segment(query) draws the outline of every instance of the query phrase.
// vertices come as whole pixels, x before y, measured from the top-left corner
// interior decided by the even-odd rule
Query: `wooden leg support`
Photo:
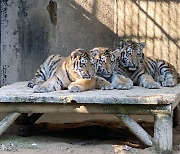
[[[129,116],[127,115],[116,115],[129,129],[132,133],[136,135],[144,144],[148,146],[152,146],[153,144],[151,136],[134,120]]]
[[[8,127],[13,124],[13,123],[20,115],[20,113],[9,113],[0,123],[0,135],[7,130]]]
[[[157,152],[163,154],[171,154],[172,152],[172,135],[173,137],[172,130],[172,115],[162,114],[157,114],[159,115],[155,115],[154,128],[154,140]]]

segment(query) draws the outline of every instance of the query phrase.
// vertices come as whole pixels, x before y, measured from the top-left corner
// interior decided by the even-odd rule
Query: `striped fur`
[[[35,85],[39,85],[46,81],[47,80],[55,74],[57,69],[60,65],[62,65],[63,62],[65,58],[60,56],[61,55],[52,55],[48,57],[40,67],[35,74],[35,76],[32,80],[28,82],[28,87],[29,87],[33,88]]]
[[[121,51],[120,54],[118,61],[118,66],[116,69],[117,72],[125,76],[130,78],[133,81],[134,85],[139,85],[145,87],[145,88],[156,89],[160,88],[160,86],[168,87],[172,87],[176,85],[179,81],[179,75],[176,70],[174,66],[167,62],[165,60],[152,58],[144,56],[143,51],[145,47],[145,43],[139,43],[132,41],[121,41],[117,50]]]
[[[119,50],[115,50],[115,51],[108,49],[110,48],[102,47],[97,47],[91,50],[92,51],[96,53],[95,59],[96,57],[97,65],[97,69],[96,74],[101,77],[102,77],[111,83],[114,89],[131,89],[133,85],[133,83],[130,79],[123,76],[117,73],[115,70],[117,62],[117,59],[119,55]]]
[[[60,56],[61,55],[52,55],[45,60],[45,61],[40,67],[37,71],[34,78],[30,81],[29,80],[28,87],[29,87],[33,88],[34,92],[46,92],[55,91],[68,88],[71,92],[78,92],[97,88],[104,89],[112,89],[110,83],[103,79],[95,76],[96,68],[96,63],[93,52],[90,52],[83,49],[76,49],[76,50],[72,52],[69,56],[65,58]]]

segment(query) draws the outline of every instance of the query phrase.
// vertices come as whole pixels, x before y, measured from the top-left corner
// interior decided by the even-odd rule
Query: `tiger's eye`
[[[114,62],[115,61],[114,56],[111,56],[111,60],[110,58],[111,62]]]
[[[81,63],[84,64],[87,62],[87,59],[81,58]]]
[[[106,57],[104,56],[102,56],[101,59],[101,61],[105,62],[106,61]]]

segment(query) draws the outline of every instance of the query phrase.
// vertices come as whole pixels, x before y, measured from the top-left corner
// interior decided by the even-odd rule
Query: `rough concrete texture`
[[[129,90],[95,90],[76,93],[71,93],[67,90],[63,90],[46,93],[33,93],[33,89],[28,87],[27,86],[27,82],[19,82],[11,85],[5,86],[1,88],[0,89],[0,102],[39,102],[46,103],[50,102],[57,103],[74,103],[72,102],[81,103],[88,103],[93,104],[91,103],[104,104],[174,104],[174,108],[178,103],[180,98],[180,84],[174,87],[169,90],[169,88],[162,87],[161,89],[146,89],[142,87],[133,87],[133,89]]]
[[[113,1],[107,5],[105,0],[101,1],[86,1],[58,0],[54,2],[47,0],[40,1],[34,0],[11,0],[5,1],[1,1],[2,13],[1,18],[2,20],[1,24],[2,28],[1,30],[2,34],[1,51],[1,85],[6,85],[18,81],[27,80],[31,79],[39,65],[44,61],[46,57],[53,53],[58,53],[64,56],[66,56],[76,48],[83,48],[90,49],[96,46],[104,46],[113,47],[114,41],[117,37],[112,30],[113,24]],[[89,7],[93,8],[92,12],[89,12],[80,5],[86,5],[90,3]],[[109,14],[110,11],[111,17],[108,17],[108,22],[105,17],[105,16]],[[99,20],[101,19],[105,22],[103,23]]]

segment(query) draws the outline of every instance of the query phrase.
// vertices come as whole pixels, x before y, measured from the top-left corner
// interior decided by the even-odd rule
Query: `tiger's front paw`
[[[83,91],[81,87],[77,85],[69,85],[68,88],[69,91],[72,92],[82,92]]]
[[[152,89],[159,89],[160,87],[160,83],[156,82],[146,82],[141,85],[145,88]]]
[[[33,88],[33,92],[36,93],[44,93],[49,92],[47,88],[43,86],[39,85],[35,85]]]
[[[130,78],[128,81],[124,83],[120,83],[115,86],[114,88],[120,90],[128,90],[132,88],[133,86],[133,82]]]
[[[112,90],[113,88],[112,84],[111,83],[108,83],[101,85],[100,89],[103,90]]]
[[[178,82],[174,79],[172,78],[168,78],[170,79],[167,79],[162,82],[161,83],[163,87],[174,87],[177,83]]]

